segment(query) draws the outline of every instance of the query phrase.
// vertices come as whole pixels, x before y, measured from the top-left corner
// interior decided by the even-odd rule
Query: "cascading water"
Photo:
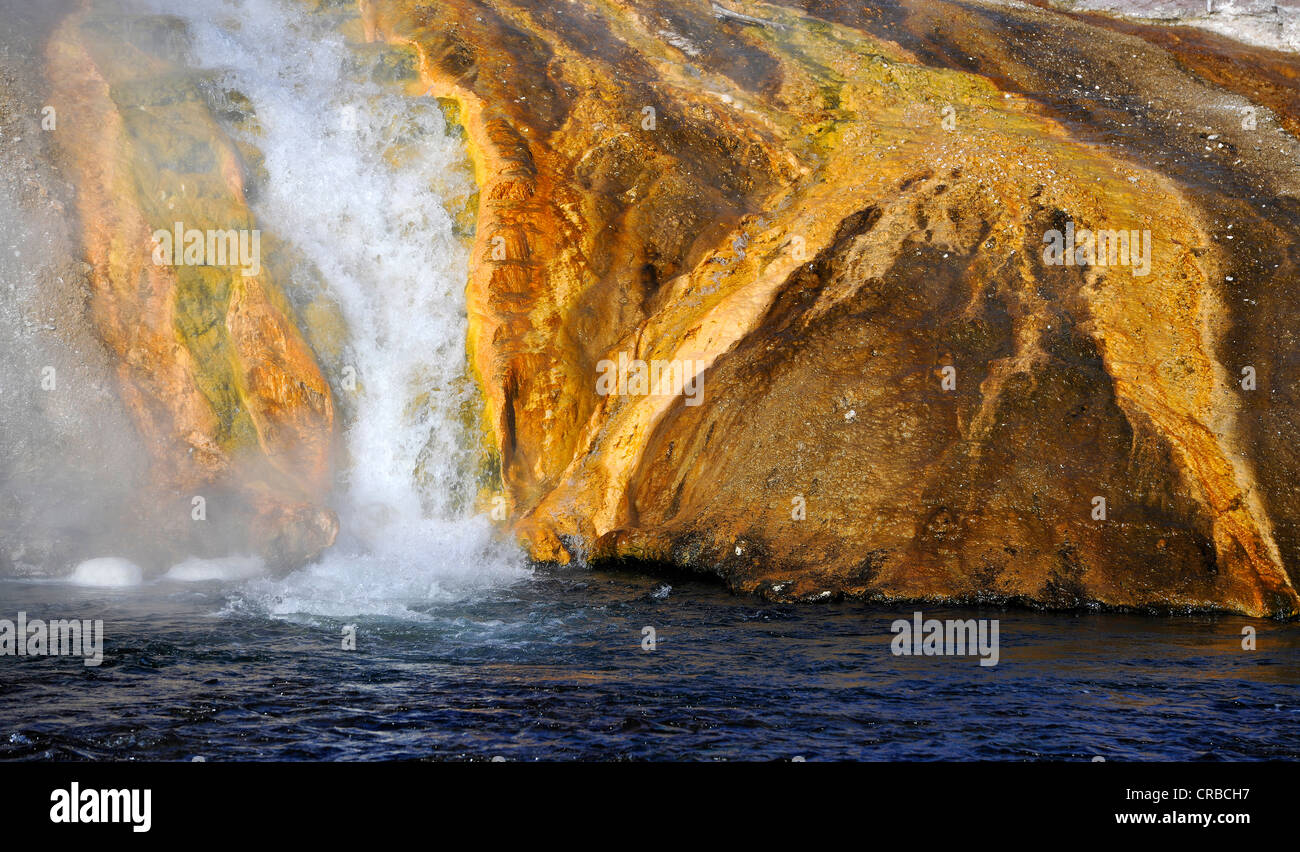
[[[473,515],[475,440],[462,414],[474,404],[475,389],[465,370],[467,253],[441,200],[469,193],[461,144],[449,135],[436,101],[413,99],[361,77],[356,56],[329,22],[275,0],[198,0],[179,9],[191,29],[193,58],[251,101],[258,130],[250,139],[264,153],[266,179],[252,205],[260,220],[310,261],[346,321],[349,341],[341,364],[326,364],[355,378],[355,394],[340,405],[347,413],[347,451],[337,505],[341,519],[340,541],[321,561],[281,581],[251,580],[239,602],[276,613],[408,615],[411,606],[458,596],[528,576],[521,554],[497,538],[488,519]]]

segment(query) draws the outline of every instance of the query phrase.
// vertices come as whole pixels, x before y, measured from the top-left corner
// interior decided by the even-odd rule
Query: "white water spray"
[[[447,135],[443,117],[434,100],[413,98],[356,77],[357,55],[330,26],[306,7],[273,0],[192,0],[182,5],[153,0],[156,8],[185,16],[194,37],[193,52],[199,65],[223,71],[228,84],[251,100],[260,134],[252,140],[263,151],[268,179],[252,205],[260,220],[312,261],[348,322],[347,365],[355,371],[356,391],[347,439],[348,459],[340,500],[341,540],[320,562],[281,581],[253,580],[245,588],[252,601],[276,613],[407,615],[409,605],[455,598],[527,576],[521,553],[495,536],[490,521],[473,513],[475,455],[461,413],[474,403],[474,386],[465,373],[467,255],[440,200],[468,194],[461,144]]]

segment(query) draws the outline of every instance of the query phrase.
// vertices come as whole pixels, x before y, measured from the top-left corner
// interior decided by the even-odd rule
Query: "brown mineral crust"
[[[1193,74],[1275,112],[1281,125],[1293,136],[1300,134],[1300,62],[1295,55],[1255,45],[1244,44],[1223,35],[1189,26],[1162,26],[1095,13],[1061,10],[1057,13],[1091,25],[1137,36],[1166,50]],[[1028,0],[1035,5],[1051,9],[1049,0]]]
[[[72,15],[50,41],[49,73],[57,93],[56,102],[66,115],[80,118],[74,125],[65,121],[65,133],[76,138],[63,142],[63,149],[78,179],[78,212],[83,225],[83,245],[92,270],[91,316],[107,345],[117,353],[123,394],[146,438],[158,449],[158,457],[167,460],[161,475],[166,485],[191,480],[205,472],[221,472],[228,462],[208,436],[215,431],[215,416],[198,393],[191,354],[176,341],[174,332],[173,269],[153,264],[147,249],[152,231],[138,208],[120,203],[119,191],[128,179],[120,152],[125,133],[121,116],[109,97],[109,86],[75,32],[79,17]]]
[[[333,421],[331,393],[266,266],[250,277],[235,266],[172,266],[155,263],[153,233],[178,223],[201,231],[257,228],[243,194],[242,165],[235,148],[215,122],[193,82],[182,77],[166,54],[168,18],[127,18],[111,11],[85,9],[69,16],[51,38],[46,54],[53,101],[61,118],[58,140],[69,173],[75,179],[83,248],[91,268],[90,320],[119,365],[120,393],[152,453],[154,493],[141,498],[159,507],[149,515],[183,547],[223,553],[246,548],[268,555],[278,567],[300,564],[333,543],[338,521],[322,503],[330,488]],[[243,523],[218,525],[208,535],[190,521],[189,500],[174,499],[181,494],[231,500],[210,510]]]
[[[1038,605],[1229,609],[1256,615],[1295,615],[1300,554],[1300,492],[1291,481],[1300,439],[1291,389],[1300,378],[1289,314],[1300,260],[1300,146],[1293,137],[1295,60],[1197,36],[1173,35],[1030,7],[938,0],[883,2],[704,0],[360,0],[353,34],[413,52],[420,79],[409,94],[442,98],[465,128],[480,189],[468,293],[470,360],[484,391],[486,426],[520,538],[536,559],[633,558],[671,562],[773,597],[1012,599]],[[204,112],[172,105],[168,115],[212,153],[193,202],[160,167],[168,142],[142,147],[129,92],[170,80],[156,59],[106,83],[105,56],[75,18],[51,47],[52,76],[93,122],[71,139],[87,247],[96,268],[95,318],[123,364],[125,393],[176,482],[205,477],[243,489],[265,550],[302,554],[333,538],[336,522],[316,513],[311,495],[327,478],[332,413],[328,388],[268,276],[222,282],[149,265],[140,243],[166,214],[131,179],[189,205],[196,219],[246,216],[239,159]],[[1045,264],[1044,234],[1074,227],[1151,232],[1149,275],[1129,267]],[[619,357],[674,362],[704,384],[698,407],[679,395],[597,395],[598,362]],[[1259,129],[1238,125],[1243,96],[1261,105]],[[1240,386],[1243,366],[1259,371],[1257,390]]]
[[[1197,171],[1203,137],[1184,140],[1152,113],[1134,120],[1150,139],[1101,138],[1126,103],[1092,103],[1094,89],[1047,104],[1031,95],[1068,71],[1068,62],[1025,62],[1010,42],[1037,28],[1071,61],[1102,41],[1093,65],[1103,83],[1188,107],[1219,82],[1151,47],[1128,69],[1117,58],[1131,43],[1080,22],[1044,31],[1045,12],[966,4],[602,2],[461,2],[433,5],[397,1],[366,3],[370,36],[412,46],[429,92],[459,101],[483,190],[470,285],[471,347],[521,537],[539,560],[587,556],[663,560],[719,575],[735,588],[783,596],[1000,597],[1045,604],[1228,608],[1258,615],[1295,612],[1294,559],[1284,559],[1273,530],[1293,527],[1294,499],[1260,483],[1286,462],[1254,457],[1248,404],[1222,351],[1240,322],[1227,276],[1244,264],[1224,247],[1215,205],[1243,183],[1284,204],[1295,177],[1256,152]],[[1149,277],[1122,268],[1045,266],[1042,235],[1070,220],[1082,227],[1150,229],[1154,243]],[[619,354],[703,363],[703,405],[668,396],[596,396],[596,362]],[[1267,228],[1294,235],[1294,212],[1250,211],[1234,249],[1258,247]],[[1142,91],[1144,70],[1178,84],[1175,91]],[[940,390],[942,367],[957,368],[956,390]],[[1107,519],[1092,519],[1093,497],[1107,497]],[[1163,144],[1174,163],[1156,163],[1151,147]],[[807,519],[791,519],[795,497],[806,501]],[[654,129],[642,124],[644,106],[655,107]]]
[[[481,182],[480,208],[469,292],[473,362],[483,381],[490,423],[500,440],[502,476],[516,505],[527,509],[545,494],[571,457],[579,428],[589,419],[596,400],[569,392],[586,381],[600,355],[641,319],[662,284],[692,266],[706,243],[740,215],[755,210],[780,173],[792,169],[792,160],[773,145],[767,128],[755,128],[716,108],[719,104],[629,45],[620,19],[593,26],[589,8],[567,4],[484,5],[462,1],[432,6],[375,2],[371,7],[378,33],[417,49],[421,72],[434,94],[458,101],[473,145]],[[761,71],[739,66],[756,85],[774,85]],[[648,107],[654,109],[655,130],[644,129]],[[719,46],[717,62],[730,65],[725,49]]]

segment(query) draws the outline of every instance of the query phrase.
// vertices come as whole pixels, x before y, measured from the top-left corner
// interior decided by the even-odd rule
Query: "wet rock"
[[[1286,387],[1294,344],[1282,325],[1294,271],[1297,222],[1295,169],[1226,121],[1213,128],[1235,152],[1206,165],[1205,142],[1178,122],[1204,124],[1218,83],[1149,41],[1038,9],[935,3],[745,3],[536,3],[365,4],[367,37],[415,48],[423,86],[459,104],[481,183],[470,290],[471,354],[487,400],[487,419],[522,538],[537,559],[567,561],[577,553],[669,561],[717,573],[734,587],[792,600],[858,595],[1032,600],[1050,606],[1223,607],[1261,615],[1296,613],[1300,501],[1272,472],[1294,468],[1296,451],[1279,440],[1260,446],[1261,424],[1291,421],[1290,395],[1243,391],[1240,368],[1259,361]],[[620,360],[682,364],[704,381],[700,405],[681,393],[600,394],[600,365]],[[1076,231],[1136,231],[1132,263],[1063,262],[1044,254],[1045,238]],[[1269,143],[1296,154],[1296,140],[1269,127]],[[762,542],[762,558],[733,551],[739,540]],[[1243,317],[1240,286],[1264,309]],[[1234,222],[1232,246],[1217,235]]]
[[[56,139],[65,170],[75,179],[83,251],[89,265],[89,321],[117,364],[118,389],[151,458],[150,490],[138,498],[144,513],[166,530],[171,558],[189,553],[257,552],[280,564],[301,564],[332,543],[338,523],[322,504],[331,486],[334,414],[330,390],[276,280],[275,264],[261,257],[261,227],[249,209],[243,188],[247,169],[239,151],[217,123],[201,81],[183,69],[184,29],[176,19],[86,8],[66,17],[46,46],[51,101],[62,118]],[[197,502],[218,497],[223,499],[221,530],[191,521],[208,520]]]

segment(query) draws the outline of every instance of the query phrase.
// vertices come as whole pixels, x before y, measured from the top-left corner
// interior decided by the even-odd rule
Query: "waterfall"
[[[255,579],[245,584],[246,601],[277,613],[407,615],[412,604],[458,597],[528,576],[521,553],[497,537],[489,520],[473,512],[477,458],[472,412],[477,408],[475,385],[467,376],[465,288],[468,254],[441,199],[463,197],[473,191],[462,144],[449,134],[436,100],[404,96],[393,86],[373,82],[331,21],[302,5],[272,0],[194,0],[173,4],[154,1],[155,9],[181,15],[189,23],[194,61],[248,99],[256,118],[249,139],[264,155],[265,180],[251,201],[259,220],[309,261],[346,322],[348,343],[339,363],[324,363],[340,399],[347,442],[336,501],[341,521],[340,541],[319,562],[283,580]],[[292,292],[297,279],[281,283]]]

